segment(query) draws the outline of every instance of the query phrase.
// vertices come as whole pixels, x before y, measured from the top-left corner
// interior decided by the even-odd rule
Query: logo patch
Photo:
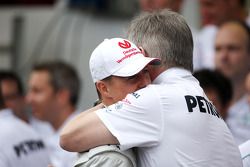
[[[131,46],[130,42],[129,42],[125,40],[124,39],[124,43],[122,42],[118,42],[118,45],[122,48],[127,49],[125,48],[130,48]]]

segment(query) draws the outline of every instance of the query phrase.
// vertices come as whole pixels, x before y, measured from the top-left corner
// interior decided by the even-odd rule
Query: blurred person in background
[[[246,0],[199,0],[200,4],[200,6],[201,22],[202,26],[210,25],[214,25],[218,26],[224,22],[230,20],[234,19],[244,21],[250,21],[248,17],[248,12],[246,8]]]
[[[228,110],[231,103],[232,97],[232,86],[230,80],[221,73],[219,71],[207,69],[202,69],[204,70],[199,70],[193,73],[194,77],[197,78],[200,84],[208,98],[215,106],[224,120],[226,120],[228,114]]]
[[[3,167],[46,167],[50,162],[50,160],[46,146],[43,141],[41,137],[26,123],[14,115],[11,109],[6,106],[5,98],[2,93],[3,86],[1,81],[0,94],[0,140],[1,149],[0,154],[0,166]]]
[[[231,105],[229,109],[228,116],[226,120],[228,125],[231,130],[233,135],[235,138],[237,143],[240,144],[246,140],[250,139],[250,135],[249,131],[250,127],[250,108],[247,102],[247,97],[245,85],[245,80],[247,75],[250,70],[250,30],[245,22],[237,21],[230,21],[226,22],[219,27],[215,42],[215,61],[216,69],[218,70],[231,80],[233,91],[233,96]]]
[[[214,56],[215,56],[214,43],[217,30],[217,27],[224,22],[232,19],[237,20],[246,21],[250,26],[250,17],[248,14],[247,4],[247,0],[199,0],[202,29],[200,31],[197,35],[197,41],[195,41],[195,45],[198,51],[194,55],[194,70],[198,70],[204,68],[215,69]]]
[[[183,0],[139,0],[139,3],[141,10],[145,11],[149,11],[162,9],[167,8],[179,13],[180,13],[181,8],[183,3]]]
[[[47,123],[39,120],[34,117],[33,116],[28,108],[27,104],[25,100],[24,89],[22,82],[19,76],[14,72],[10,70],[1,70],[0,73],[0,81],[4,100],[5,106],[11,109],[15,116],[16,116],[22,120],[27,123],[38,132],[42,136],[47,136],[48,134],[52,134],[52,130],[51,126]]]
[[[31,105],[32,111],[34,116],[40,120],[48,122],[52,126],[54,130],[53,134],[46,137],[45,141],[49,148],[52,165],[56,167],[67,167],[72,166],[73,162],[76,158],[76,154],[67,152],[62,149],[59,145],[59,134],[61,129],[67,121],[73,118],[77,114],[76,107],[77,102],[80,90],[80,80],[77,73],[73,67],[63,62],[59,61],[49,61],[34,65],[30,75],[28,85],[27,102]]]
[[[0,73],[0,80],[3,98],[4,100],[5,106],[11,109],[15,116],[16,116],[27,123],[29,123],[30,120],[29,115],[25,101],[23,86],[20,79],[17,74],[11,71],[3,70],[1,70]]]

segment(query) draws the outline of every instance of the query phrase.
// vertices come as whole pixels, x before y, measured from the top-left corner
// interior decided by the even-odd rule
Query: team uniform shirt
[[[0,167],[47,167],[50,162],[47,149],[44,143],[40,137],[29,125],[15,117],[11,111],[7,109],[0,111],[0,147],[1,145],[0,154]]]
[[[47,136],[45,140],[46,144],[48,147],[51,160],[53,166],[58,167],[72,167],[75,160],[76,160],[77,156],[77,154],[75,153],[66,151],[60,147],[59,143],[60,135],[61,130],[68,121],[75,117],[78,112],[76,110],[74,113],[70,115],[60,128],[56,131],[55,131],[53,135]]]
[[[226,121],[234,137],[237,144],[241,144],[246,141],[250,139],[250,106],[247,101],[247,95],[245,95],[237,102],[229,108],[227,120]]]
[[[242,160],[243,162],[243,167],[249,167],[250,165],[250,140],[249,140],[245,142],[239,146],[240,151]]]
[[[128,95],[123,101],[110,106],[108,109],[100,109],[95,112],[109,130],[119,141],[121,149],[125,150],[133,147],[137,147],[138,153],[138,165],[144,167],[161,167],[166,166],[177,167],[181,166],[204,167],[224,167],[228,166],[233,167],[241,167],[242,163],[238,147],[234,141],[231,133],[222,119],[214,107],[209,101],[205,95],[197,80],[192,76],[190,72],[183,69],[176,68],[172,68],[160,74],[153,83],[145,88]]]

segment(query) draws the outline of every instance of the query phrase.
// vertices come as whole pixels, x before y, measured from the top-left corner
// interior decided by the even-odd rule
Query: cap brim
[[[132,63],[128,63],[124,66],[113,73],[112,75],[116,76],[125,77],[132,76],[138,73],[148,65],[159,65],[160,63],[160,59],[155,58],[151,58],[142,56],[139,56],[135,59],[134,59]]]

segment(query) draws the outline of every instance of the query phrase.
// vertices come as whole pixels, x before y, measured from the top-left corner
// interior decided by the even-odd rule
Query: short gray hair
[[[127,38],[133,42],[139,47],[141,47],[147,52],[148,56],[160,58],[162,61],[162,65],[169,67],[180,67],[188,70],[193,72],[193,40],[191,31],[184,18],[179,14],[167,9],[163,9],[165,10],[161,10],[150,12],[143,12],[133,19],[128,29]]]

